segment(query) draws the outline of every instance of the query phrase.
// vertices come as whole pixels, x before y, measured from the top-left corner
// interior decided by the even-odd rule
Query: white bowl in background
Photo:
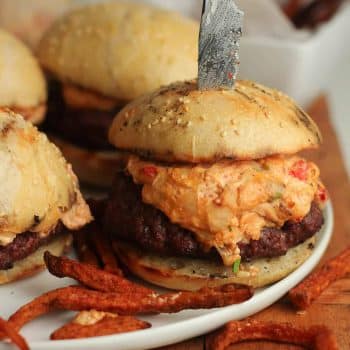
[[[341,62],[350,57],[350,2],[346,1],[336,15],[329,21],[321,26],[307,39],[299,42],[282,39],[265,37],[243,37],[241,41],[240,59],[241,63],[239,75],[240,79],[250,79],[280,90],[291,96],[303,106],[307,106],[326,87],[333,71]]]

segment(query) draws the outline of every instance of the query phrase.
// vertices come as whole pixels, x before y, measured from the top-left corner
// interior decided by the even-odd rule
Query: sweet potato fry
[[[251,288],[232,285],[227,285],[215,288],[203,288],[199,291],[191,292],[186,291],[180,292],[172,292],[161,295],[141,295],[131,297],[122,293],[103,293],[85,289],[82,288],[70,291],[70,293],[60,293],[55,302],[56,308],[76,311],[94,309],[101,311],[115,312],[122,315],[132,315],[142,313],[174,313],[186,309],[199,309],[221,307],[242,302],[250,298],[253,294]]]
[[[91,224],[89,224],[77,231],[73,231],[73,242],[75,250],[77,253],[79,261],[83,262],[96,267],[100,267],[100,264],[98,259],[96,255],[92,249],[90,248],[88,240],[89,240],[89,236],[92,228],[91,229]]]
[[[69,286],[53,290],[52,290],[37,297],[17,310],[9,319],[9,323],[18,331],[26,324],[35,319],[43,315],[53,311],[61,309],[66,310],[70,309],[57,305],[63,305],[65,296],[72,294],[79,294],[79,292],[88,291],[84,287],[78,286]],[[124,298],[129,298],[136,295],[136,297],[138,296],[137,292],[132,294],[123,294],[123,299]],[[122,294],[120,293],[111,293],[115,298],[119,298]],[[60,303],[56,303],[58,299],[62,299]]]
[[[9,323],[13,326],[15,330],[19,331],[24,325],[37,318],[50,312],[63,309],[64,310],[68,310],[70,309],[63,307],[59,305],[64,305],[64,299],[66,295],[75,294],[88,290],[83,287],[77,286],[69,286],[52,290],[39,296],[28,303],[19,308],[9,319]],[[131,294],[123,294],[123,298],[127,298],[138,297],[138,294],[133,293]],[[121,294],[113,293],[114,298],[119,298]],[[60,304],[58,305],[56,300],[61,299]],[[2,339],[1,334],[0,335],[0,339]]]
[[[97,253],[101,260],[103,264],[103,269],[111,273],[115,274],[119,276],[123,276],[123,273],[118,263],[111,244],[108,239],[103,233],[99,226],[95,223],[94,229],[91,233],[91,239],[93,244],[96,249]]]
[[[28,303],[24,305],[20,308],[10,317],[8,322],[18,331],[26,324],[35,319],[43,315],[53,311],[61,309],[68,310],[68,309],[63,307],[59,307],[56,302],[58,298],[64,299],[64,296],[73,293],[77,294],[77,291],[82,291],[87,290],[83,287],[79,286],[69,286],[53,290],[52,290],[37,297]],[[117,293],[113,293],[116,298],[121,295]]]
[[[100,265],[98,257],[100,259],[104,270],[123,277],[123,273],[118,264],[117,260],[105,234],[102,232],[101,223],[103,217],[106,204],[106,200],[104,199],[98,200],[89,198],[87,201],[95,220],[84,228],[76,233],[74,237],[75,239],[75,247],[78,255],[79,261],[99,267]]]
[[[309,28],[313,29],[322,23],[330,20],[335,14],[339,9],[344,0],[315,0],[303,7],[292,16],[292,21],[297,28]]]
[[[128,332],[148,328],[152,325],[151,324],[137,319],[131,316],[121,316],[114,314],[96,311],[97,310],[91,310],[89,311],[82,311],[70,322],[52,333],[50,338],[53,340],[68,339],[72,339],[92,337]]]
[[[265,340],[280,343],[287,343],[301,346],[307,349],[322,350],[337,350],[338,348],[336,340],[332,332],[326,326],[313,326],[307,329],[294,327],[292,324],[286,323],[258,322],[258,321],[245,320],[247,321],[232,321],[228,323],[220,330],[209,336],[208,343],[208,350],[225,350],[229,345],[239,343],[244,341]]]
[[[16,330],[11,323],[7,322],[1,318],[0,319],[0,325],[1,339],[5,338],[9,338],[13,344],[14,344],[21,350],[29,350],[29,348],[25,340]]]
[[[84,285],[93,289],[105,292],[118,292],[143,294],[145,295],[154,293],[154,291],[138,284],[132,282],[124,278],[100,269],[98,269],[91,265],[87,264],[83,264],[65,257],[57,257],[52,255],[48,252],[45,252],[44,259],[49,272],[58,277],[70,277],[80,282]]]
[[[195,309],[221,307],[245,301],[253,295],[251,288],[232,285],[227,285],[222,287],[212,288],[204,288],[195,292],[173,292],[161,295],[154,294],[148,295],[133,293],[102,292],[89,290],[79,286],[73,286],[57,289],[44,294],[40,296],[23,306],[10,317],[9,322],[18,330],[22,328],[25,324],[38,317],[53,310],[65,310],[78,311],[95,309],[100,311],[111,312],[115,312],[122,315],[132,315],[140,313],[174,313],[186,309]]]
[[[61,290],[63,294],[64,292],[69,293],[71,288],[82,288],[77,286],[72,287],[67,287],[50,291],[39,296],[28,303],[24,305],[15,312],[9,319],[9,323],[11,323],[18,332],[24,325],[33,320],[56,309],[54,302],[57,298],[57,294],[61,292]]]
[[[289,291],[289,297],[294,306],[303,310],[310,306],[315,299],[319,297],[322,292],[332,283],[350,273],[350,246],[339,255],[326,262],[321,268],[310,275],[294,288]]]
[[[305,1],[303,0],[288,0],[284,6],[283,4],[283,10],[287,17],[291,18],[298,12]]]

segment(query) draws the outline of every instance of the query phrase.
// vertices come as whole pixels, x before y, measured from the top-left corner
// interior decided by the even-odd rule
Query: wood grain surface
[[[339,253],[345,246],[350,245],[350,185],[335,132],[331,124],[328,106],[325,97],[319,97],[310,108],[309,112],[319,126],[324,137],[323,147],[317,151],[309,151],[304,154],[307,158],[314,160],[320,166],[322,179],[329,191],[334,208],[335,218],[334,216],[335,225],[332,240],[322,261]],[[307,326],[315,324],[325,324],[335,332],[341,350],[350,350],[350,277],[339,281],[334,284],[304,313],[296,313],[285,297],[274,305],[254,316],[258,320],[270,320],[283,322],[288,321],[298,325]],[[229,349],[250,350],[284,350],[301,349],[294,346],[272,344],[267,342],[252,342],[234,345]],[[196,339],[172,346],[162,348],[162,350],[196,350],[205,349],[205,335]]]

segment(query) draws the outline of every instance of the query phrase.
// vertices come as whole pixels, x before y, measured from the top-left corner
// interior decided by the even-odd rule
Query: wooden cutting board
[[[345,246],[350,245],[350,185],[335,132],[331,124],[328,105],[325,97],[319,97],[309,109],[310,114],[319,126],[324,138],[324,142],[321,150],[304,152],[305,157],[314,161],[318,164],[321,170],[321,177],[329,192],[334,208],[334,218],[335,224],[333,236],[327,252],[322,261],[340,252]],[[350,277],[334,283],[305,313],[296,313],[289,303],[286,297],[253,317],[258,320],[271,320],[279,322],[291,322],[296,325],[307,326],[317,324],[324,324],[331,328],[336,334],[339,345],[339,349],[344,350],[350,349]],[[272,344],[268,342],[252,342],[234,345],[229,349],[250,350],[282,350],[301,349],[294,346]],[[163,348],[161,350],[196,350],[205,349],[206,336],[204,336],[179,344]]]

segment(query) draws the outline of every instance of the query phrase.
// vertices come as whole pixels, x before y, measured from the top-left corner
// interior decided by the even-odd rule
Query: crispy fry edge
[[[15,329],[10,323],[1,318],[0,319],[0,330],[5,334],[1,334],[1,339],[3,336],[9,338],[13,344],[14,344],[21,350],[29,350],[29,347],[26,341]]]
[[[66,257],[58,257],[53,255],[48,252],[44,252],[44,260],[49,272],[54,275],[61,278],[66,277],[72,278],[84,285],[98,291],[107,292],[120,292],[150,295],[154,294],[154,291],[143,286],[130,281],[125,278],[97,268],[88,264],[84,264]]]
[[[225,326],[208,337],[208,350],[223,350],[231,345],[246,341],[263,340],[280,343],[293,344],[316,350],[338,350],[338,346],[335,338],[332,332],[326,326],[313,326],[309,328],[297,328],[289,323],[279,323],[254,321],[249,319],[244,321],[232,321],[226,324]]]
[[[309,307],[322,293],[325,290],[335,281],[344,277],[350,273],[350,246],[337,256],[330,259],[316,271],[312,273],[298,285],[289,291],[288,296],[293,305],[297,308],[303,310]]]

